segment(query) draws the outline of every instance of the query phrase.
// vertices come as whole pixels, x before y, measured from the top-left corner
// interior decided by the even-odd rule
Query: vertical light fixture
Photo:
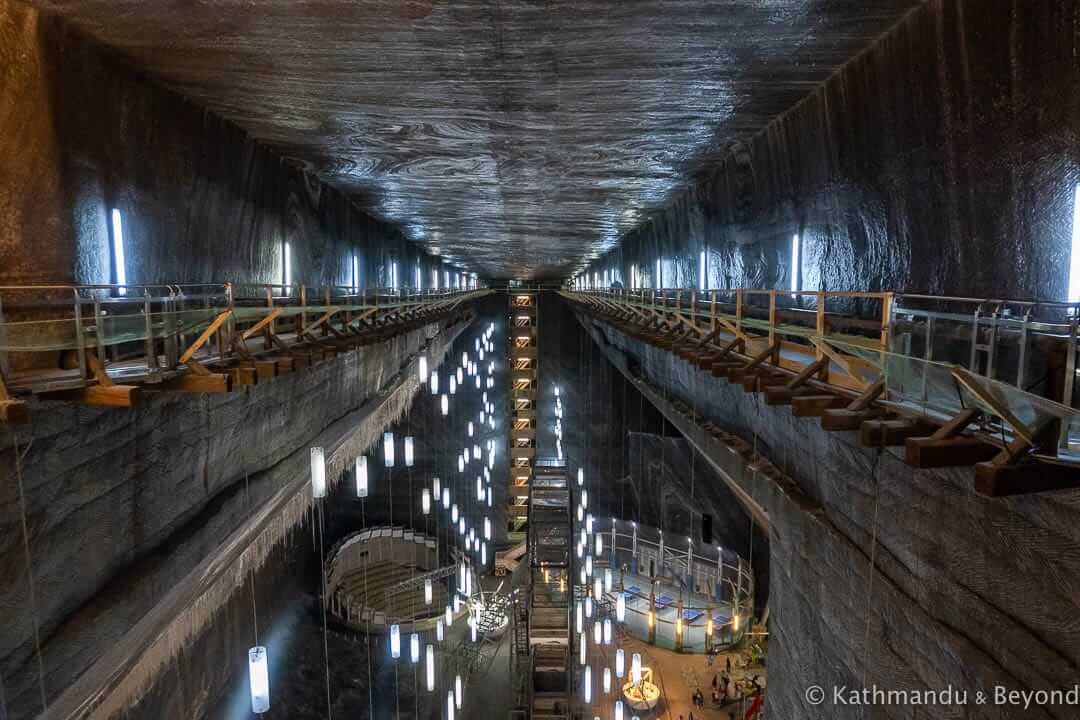
[[[618,593],[616,600],[616,620],[621,623],[625,621],[625,616],[626,602],[625,591]]]
[[[431,578],[426,578],[424,582],[424,587],[425,605],[431,605],[433,601],[433,586]]]
[[[364,454],[356,458],[355,463],[356,489],[358,499],[368,497],[369,491],[369,484],[367,458]]]
[[[404,438],[404,462],[406,467],[412,467],[414,464],[414,439],[411,435]]]
[[[419,633],[413,632],[410,636],[410,660],[412,664],[418,664],[420,657],[420,650]]]
[[[355,293],[360,287],[359,264],[358,255],[354,253],[352,256],[352,287]]]
[[[418,262],[415,268],[415,289],[420,291],[422,284],[422,273],[421,268]]]
[[[801,267],[800,242],[800,238],[798,234],[793,234],[791,242],[791,269],[790,288],[792,293],[798,292],[800,288],[799,285],[799,279]]]
[[[631,681],[636,685],[640,685],[641,681],[641,655],[638,653],[633,653],[631,660]]]
[[[1068,284],[1068,302],[1073,303],[1080,302],[1080,184],[1076,184],[1074,195],[1074,209],[1071,240],[1071,249]]]
[[[325,465],[324,451],[322,447],[312,447],[310,450],[311,474],[312,494],[313,498],[323,498],[326,494],[326,488]]]
[[[602,675],[602,683],[603,693],[606,695],[610,694],[611,690],[611,672],[610,668],[604,667]]]
[[[458,674],[455,676],[454,693],[454,703],[457,709],[461,709],[463,701],[463,688],[461,676],[462,675]]]
[[[578,632],[579,648],[579,662],[583,667],[587,662],[587,640],[585,632]]]
[[[439,375],[437,370],[432,369],[430,375],[430,387],[432,395],[437,395],[439,390]]]
[[[441,412],[443,416],[447,416],[449,408],[448,399],[448,395],[444,394],[441,397]]]
[[[448,690],[447,699],[447,720],[454,720],[455,716],[454,697],[454,693],[452,690]]]
[[[656,263],[656,275],[654,283],[654,289],[660,289],[663,287],[662,282],[662,262],[661,258],[657,258]]]
[[[419,382],[422,384],[427,382],[429,376],[427,359],[426,355],[421,354],[418,359],[418,368]]]
[[[288,289],[292,282],[291,251],[290,243],[284,240],[282,247],[282,256],[283,282],[286,287],[285,294],[288,294]]]
[[[385,467],[392,468],[395,463],[395,457],[394,436],[392,432],[385,432],[383,436],[384,462]]]
[[[612,645],[613,632],[612,625],[610,618],[605,618],[603,621],[603,643],[606,645]]]
[[[422,504],[422,513],[426,516],[430,514],[431,502],[431,494],[429,488],[424,488],[422,491],[421,506]]]
[[[708,288],[707,274],[707,249],[701,249],[699,257],[699,290],[704,291]]]
[[[252,712],[256,714],[266,713],[269,709],[269,688],[268,669],[266,648],[262,646],[256,646],[249,649],[249,681]]]
[[[618,648],[616,652],[615,663],[615,676],[620,679],[623,677],[625,670],[625,654],[623,648]]]
[[[428,692],[433,692],[435,685],[435,669],[433,644],[426,644],[425,654],[426,688]]]
[[[115,283],[122,286],[126,284],[126,264],[125,260],[123,226],[121,212],[115,208],[111,212],[112,238],[113,259]],[[117,294],[122,295],[126,294],[125,288],[120,288]]]
[[[583,685],[584,701],[587,704],[592,702],[592,689],[591,685],[592,681],[591,665],[586,665],[585,668]]]
[[[401,647],[400,638],[400,628],[398,624],[392,624],[390,628],[390,643],[391,657],[397,660],[400,656]]]

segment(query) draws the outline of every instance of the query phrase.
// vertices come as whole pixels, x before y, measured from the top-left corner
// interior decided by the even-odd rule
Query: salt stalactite
[[[254,508],[250,517],[222,544],[217,553],[204,559],[122,638],[52,704],[45,718],[111,718],[137,705],[160,673],[208,627],[233,596],[247,586],[250,575],[263,567],[273,550],[307,519],[311,508],[309,446],[296,450],[305,456],[296,478],[275,493],[261,508]],[[369,398],[365,406],[374,408],[326,453],[326,478],[328,488],[334,488],[344,475],[345,468],[382,438],[383,429],[404,418],[421,383],[412,364],[385,383],[393,386]],[[428,349],[430,363],[437,368],[455,340],[469,325],[461,324],[434,337]],[[393,350],[390,342],[381,344],[387,353]]]

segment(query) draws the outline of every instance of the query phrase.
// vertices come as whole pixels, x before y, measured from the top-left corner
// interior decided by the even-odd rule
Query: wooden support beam
[[[774,386],[765,388],[765,404],[772,406],[791,405],[794,398],[797,397],[815,395],[821,395],[821,391],[804,387],[792,389],[787,386]]]
[[[844,407],[848,402],[845,398],[835,395],[821,394],[797,396],[792,398],[792,412],[795,417],[821,417],[826,409]]]
[[[231,378],[228,374],[220,373],[197,374],[193,373],[186,373],[180,376],[151,387],[147,391],[158,392],[218,393],[230,392],[231,387]]]
[[[864,422],[880,418],[888,413],[884,408],[872,408],[860,410],[854,410],[849,408],[827,409],[821,417],[822,428],[827,431],[853,431],[860,430]]]
[[[960,435],[968,425],[981,414],[977,409],[966,409],[955,416],[943,425],[929,437],[910,437],[905,442],[905,461],[910,465],[921,468],[962,466],[990,460],[998,454],[998,448],[979,438]]]
[[[976,437],[970,436],[955,436],[946,438],[908,438],[905,444],[905,460],[908,464],[918,468],[952,467],[971,465],[989,460],[996,456],[1000,449]]]
[[[255,367],[235,367],[226,369],[231,377],[233,385],[255,385],[257,382],[257,375]]]
[[[0,421],[10,424],[22,424],[30,421],[30,417],[29,407],[26,402],[10,399],[0,400]]]
[[[77,402],[85,404],[118,407],[131,407],[135,406],[141,393],[140,388],[136,386],[111,384],[107,386],[101,385],[93,385],[83,388],[59,391],[41,394],[42,399]]]
[[[742,386],[744,391],[750,393],[762,392],[766,388],[785,385],[789,379],[789,376],[759,370],[743,376],[742,381]]]
[[[1080,467],[1053,462],[1042,462],[1032,459],[1024,459],[1019,462],[1003,465],[992,462],[982,462],[975,465],[975,492],[990,497],[1003,497],[1060,490],[1080,488]]]
[[[223,312],[218,315],[195,341],[184,352],[179,359],[179,364],[186,364],[192,357],[213,335],[232,314],[232,309]]]
[[[241,338],[246,340],[273,323],[276,318],[283,312],[283,308],[276,308],[250,328],[245,331],[241,334]]]
[[[793,378],[787,384],[787,388],[792,390],[802,386],[821,371],[823,367],[827,366],[828,362],[827,358],[822,358],[804,368]]]
[[[896,447],[903,446],[908,438],[926,436],[932,433],[937,427],[918,419],[882,419],[880,420],[869,420],[863,423],[860,429],[860,443],[866,447]]]

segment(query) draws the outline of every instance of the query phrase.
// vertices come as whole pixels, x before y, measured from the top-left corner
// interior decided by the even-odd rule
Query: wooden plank
[[[792,389],[786,386],[773,386],[765,389],[765,404],[772,406],[790,405],[795,397],[814,395],[821,395],[820,391],[809,388],[800,388]]]
[[[1005,402],[996,397],[988,387],[983,386],[978,377],[963,368],[954,368],[951,373],[955,379],[986,405],[999,417],[1010,425],[1016,433],[1030,445],[1034,445],[1034,431],[1021,421],[1010,411]]]

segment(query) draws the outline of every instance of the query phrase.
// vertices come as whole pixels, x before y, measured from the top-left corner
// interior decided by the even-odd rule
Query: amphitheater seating
[[[423,586],[397,594],[388,600],[385,593],[386,589],[423,572],[413,567],[387,561],[377,561],[364,568],[357,569],[344,575],[337,587],[341,597],[352,596],[354,604],[364,603],[369,608],[385,612],[392,618],[426,617],[442,612],[448,601],[448,591],[445,581],[435,581],[433,588],[433,599],[430,607],[425,603]]]

